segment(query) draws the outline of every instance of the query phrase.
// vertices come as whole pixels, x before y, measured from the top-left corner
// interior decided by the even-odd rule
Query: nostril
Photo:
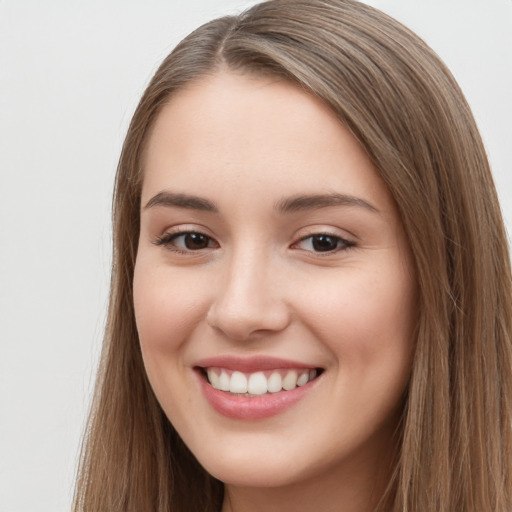
[[[270,289],[264,292],[258,291],[262,283],[258,285],[240,287],[235,284],[229,287],[217,296],[208,311],[206,317],[206,323],[216,331],[235,341],[245,341],[251,339],[255,334],[279,332],[283,330],[289,325],[291,318],[287,305],[276,297],[273,297]]]

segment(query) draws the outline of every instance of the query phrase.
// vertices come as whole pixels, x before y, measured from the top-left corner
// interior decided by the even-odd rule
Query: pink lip
[[[310,369],[316,367],[309,364],[305,364],[300,362],[265,356],[259,356],[247,358],[228,356],[217,356],[203,359],[197,362],[195,366],[203,368],[213,367],[217,367],[249,373],[259,371],[290,368],[299,369]]]
[[[196,370],[203,394],[215,411],[229,418],[241,420],[254,420],[267,418],[279,414],[299,401],[311,390],[317,385],[318,378],[302,386],[289,391],[283,391],[276,393],[270,393],[256,397],[237,396],[214,388],[210,385],[201,370]],[[312,366],[297,362],[275,358],[261,357],[244,358],[230,357],[214,357],[200,360],[195,368],[218,367],[250,373],[251,372],[274,369],[294,368],[299,369],[313,368]]]

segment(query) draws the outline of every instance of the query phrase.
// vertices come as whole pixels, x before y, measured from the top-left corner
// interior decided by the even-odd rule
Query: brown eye
[[[322,233],[308,236],[300,240],[296,245],[298,248],[315,253],[322,253],[335,252],[347,249],[355,245],[355,244],[338,236],[327,234],[320,234]]]
[[[158,238],[154,243],[157,245],[163,246],[176,252],[193,252],[218,247],[218,244],[211,237],[199,232],[181,232],[177,233],[170,233]]]
[[[323,252],[332,251],[338,248],[340,242],[340,238],[327,235],[316,235],[312,237],[311,243],[313,248],[316,252]]]
[[[175,238],[183,238],[183,244],[187,250],[199,250],[203,249],[208,248],[211,240],[208,236],[200,233],[188,233]],[[172,240],[176,242],[176,239]]]

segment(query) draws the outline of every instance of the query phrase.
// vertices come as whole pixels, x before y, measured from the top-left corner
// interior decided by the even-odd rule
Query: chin
[[[305,478],[305,475],[301,475],[293,466],[290,461],[276,462],[267,459],[263,461],[255,457],[247,456],[242,461],[239,457],[234,459],[226,458],[221,461],[217,460],[203,466],[212,476],[226,484],[238,487],[250,487],[261,488],[284,487],[297,482]]]

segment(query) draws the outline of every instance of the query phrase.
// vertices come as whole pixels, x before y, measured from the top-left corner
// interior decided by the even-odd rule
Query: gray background
[[[181,38],[204,21],[252,5],[252,1],[230,0],[107,0],[0,0],[0,511],[5,512],[61,512],[69,510],[79,445],[99,353],[106,311],[110,258],[110,201],[115,168],[125,130],[140,94],[160,61]],[[509,232],[512,228],[511,122],[512,116],[512,0],[371,0],[371,4],[398,18],[424,37],[449,65],[465,92],[477,119],[491,160]]]

